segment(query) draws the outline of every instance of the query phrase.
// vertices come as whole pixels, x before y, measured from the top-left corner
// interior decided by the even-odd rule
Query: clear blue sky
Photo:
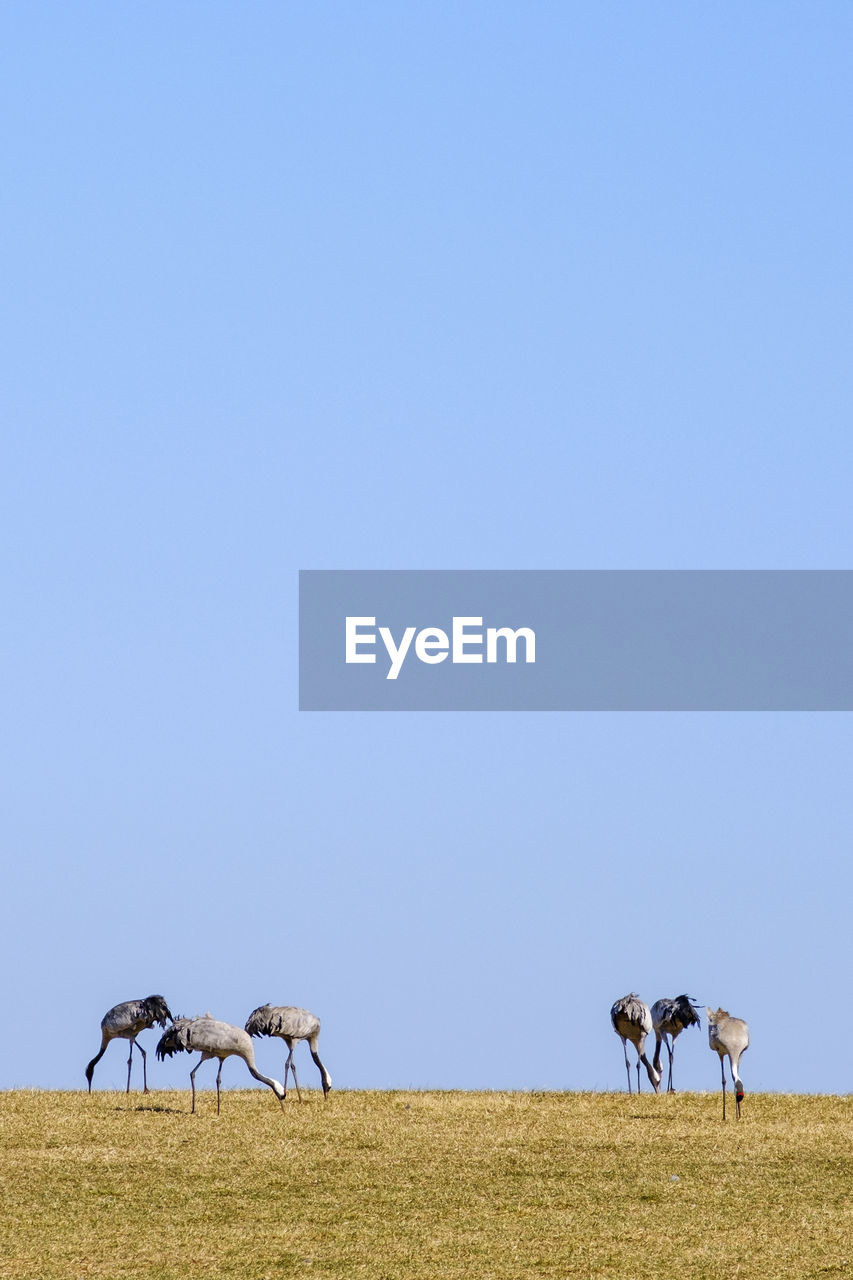
[[[0,15],[0,107],[4,118],[2,224],[2,631],[3,1021],[0,1086],[80,1087],[109,1005],[161,991],[176,1011],[240,1021],[261,1002],[306,1004],[322,1016],[326,1064],[340,1087],[623,1088],[625,1066],[607,1014],[616,996],[688,993],[750,1020],[753,1043],[741,1069],[748,1089],[849,1091],[852,1021],[842,1010],[850,964],[853,717],[846,715],[298,714],[296,710],[296,596],[298,568],[849,568],[853,537],[850,338],[853,297],[850,62],[853,13],[848,3],[592,4],[429,3],[65,4],[32,2]],[[720,1075],[703,1030],[680,1039],[676,1084],[715,1089]],[[113,1045],[95,1073],[99,1087],[122,1085],[126,1053]],[[186,1083],[187,1059],[151,1067],[153,1083]],[[261,1044],[259,1065],[281,1076],[282,1047]]]

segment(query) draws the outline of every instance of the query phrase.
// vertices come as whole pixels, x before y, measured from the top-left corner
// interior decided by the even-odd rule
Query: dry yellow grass
[[[721,1123],[719,1095],[428,1093],[360,1093],[306,1094],[305,1105],[289,1097],[284,1109],[265,1091],[225,1092],[219,1119],[210,1092],[199,1096],[199,1115],[190,1116],[188,1093],[139,1094],[14,1092],[0,1095],[4,1211],[0,1228],[0,1276],[35,1280],[137,1277],[177,1278],[314,1276],[396,1278],[636,1277],[753,1277],[763,1280],[853,1275],[853,1099],[747,1094],[744,1121]]]

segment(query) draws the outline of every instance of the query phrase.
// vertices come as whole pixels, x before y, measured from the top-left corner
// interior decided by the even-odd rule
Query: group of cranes
[[[156,1024],[166,1029],[157,1044],[156,1055],[160,1061],[179,1052],[200,1052],[201,1056],[190,1074],[192,1093],[192,1112],[195,1112],[195,1073],[203,1062],[218,1058],[217,1089],[217,1115],[220,1110],[220,1086],[222,1066],[226,1057],[235,1056],[242,1058],[253,1077],[271,1088],[281,1103],[286,1099],[288,1070],[292,1073],[298,1097],[302,1100],[293,1063],[294,1047],[301,1040],[307,1040],[313,1060],[319,1068],[325,1099],[331,1088],[331,1078],[317,1052],[320,1021],[313,1013],[299,1007],[263,1005],[252,1012],[244,1029],[213,1018],[209,1013],[195,1018],[173,1017],[163,996],[153,995],[142,999],[129,1001],[116,1005],[106,1013],[101,1023],[101,1046],[99,1052],[86,1066],[85,1075],[91,1092],[94,1069],[112,1039],[124,1039],[130,1042],[128,1062],[127,1094],[130,1090],[133,1048],[142,1054],[144,1093],[148,1093],[145,1050],[136,1041],[140,1032]],[[275,1036],[284,1040],[289,1050],[285,1065],[284,1084],[261,1073],[256,1067],[252,1036]]]
[[[243,1028],[215,1019],[210,1013],[193,1018],[174,1017],[161,994],[116,1004],[101,1021],[101,1047],[84,1071],[91,1093],[94,1070],[112,1039],[129,1040],[127,1091],[129,1094],[134,1047],[142,1056],[144,1093],[148,1093],[145,1049],[137,1043],[138,1034],[156,1024],[165,1029],[155,1049],[160,1061],[177,1053],[199,1051],[201,1056],[190,1074],[193,1113],[196,1105],[195,1074],[202,1062],[218,1058],[217,1087],[217,1111],[219,1115],[222,1064],[227,1057],[239,1056],[253,1077],[272,1089],[282,1105],[286,1097],[288,1072],[292,1074],[298,1097],[302,1100],[293,1059],[295,1044],[304,1039],[319,1070],[325,1099],[331,1088],[331,1078],[318,1054],[319,1018],[301,1007],[263,1005],[252,1011]],[[700,1025],[699,1006],[687,994],[658,1000],[650,1008],[634,991],[614,1002],[610,1012],[612,1026],[622,1041],[629,1093],[633,1092],[626,1042],[631,1041],[637,1053],[637,1091],[640,1092],[640,1064],[644,1067],[656,1094],[662,1082],[661,1045],[666,1046],[669,1062],[667,1092],[675,1092],[672,1084],[675,1041],[684,1028]],[[728,1056],[735,1093],[738,1120],[745,1091],[739,1075],[739,1060],[750,1043],[747,1023],[723,1010],[706,1008],[710,1048],[719,1055],[722,1075],[723,1119],[726,1115],[726,1087],[724,1058]],[[288,1047],[283,1083],[262,1074],[256,1066],[252,1041],[254,1036],[274,1036],[283,1039]],[[653,1030],[657,1038],[652,1062],[645,1053],[646,1040]]]
[[[673,1092],[672,1075],[675,1040],[685,1027],[700,1025],[698,1004],[685,994],[672,998],[662,998],[649,1008],[636,993],[632,992],[613,1003],[610,1014],[612,1026],[622,1041],[628,1080],[628,1091],[631,1092],[631,1073],[627,1052],[627,1040],[631,1041],[637,1052],[637,1088],[640,1092],[640,1063],[644,1065],[655,1092],[659,1093],[662,1078],[661,1061],[661,1044],[666,1046],[669,1058],[668,1092]],[[749,1030],[745,1020],[731,1017],[728,1011],[707,1007],[709,1047],[719,1055],[722,1075],[723,1120],[726,1116],[726,1087],[724,1058],[728,1057],[735,1090],[737,1116],[739,1120],[745,1090],[739,1075],[739,1060],[749,1045]],[[655,1054],[650,1064],[645,1052],[645,1041],[653,1029],[656,1036]]]

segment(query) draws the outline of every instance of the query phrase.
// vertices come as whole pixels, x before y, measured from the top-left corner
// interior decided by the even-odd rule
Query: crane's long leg
[[[624,1037],[620,1037],[622,1040],[628,1084],[629,1096],[632,1092],[631,1085],[631,1079],[630,1066],[627,1053],[627,1043]]]
[[[221,1073],[224,1059],[219,1059],[219,1068],[216,1079],[217,1095],[217,1115],[220,1115],[220,1089]]]
[[[638,1095],[641,1090],[640,1073],[640,1058],[638,1053],[638,1058],[636,1066],[638,1087],[637,1089]]]
[[[674,1047],[675,1039],[673,1036],[671,1048],[669,1042],[667,1042],[667,1049],[669,1057],[669,1062],[668,1085],[667,1092],[675,1092],[672,1083]]]
[[[126,1093],[129,1094],[130,1090],[132,1059],[133,1046],[135,1042],[132,1038],[130,1041],[129,1055],[127,1064],[128,1066],[128,1072]]]
[[[288,1054],[286,1058],[284,1074],[283,1075],[283,1085],[286,1097],[288,1081],[288,1071],[291,1059],[293,1047],[293,1043],[291,1039],[287,1037],[281,1037],[284,1039],[288,1049]]]
[[[720,1055],[722,1083],[723,1105],[723,1119],[726,1120],[726,1086],[724,1066],[724,1057]]]
[[[301,1092],[299,1087],[294,1064],[293,1059],[295,1043],[290,1046],[290,1051],[286,1062],[285,1071],[285,1088],[286,1086],[288,1068],[292,1074],[294,1083],[299,1101],[302,1102]]]
[[[142,1056],[143,1060],[143,1085],[144,1083],[143,1093],[148,1094],[146,1063],[147,1058],[146,1051],[139,1045],[137,1041],[134,1041],[135,1046]]]
[[[192,1091],[192,1103],[191,1114],[195,1112],[196,1093],[194,1080],[195,1074],[201,1064],[212,1056],[206,1052],[203,1051],[198,1062],[191,1072],[190,1076]]]

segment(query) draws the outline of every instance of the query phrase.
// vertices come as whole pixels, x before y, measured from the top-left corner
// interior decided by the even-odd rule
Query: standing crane
[[[284,1087],[276,1080],[265,1076],[257,1070],[251,1038],[243,1029],[215,1019],[209,1014],[194,1018],[178,1018],[161,1038],[156,1048],[156,1056],[161,1060],[178,1052],[201,1051],[201,1056],[190,1074],[192,1093],[192,1113],[195,1112],[196,1093],[194,1079],[198,1067],[207,1060],[219,1059],[219,1068],[216,1079],[217,1099],[217,1115],[220,1115],[220,1086],[222,1066],[225,1058],[236,1055],[244,1060],[252,1076],[272,1089],[282,1104],[286,1095]]]
[[[130,1050],[127,1062],[128,1069],[127,1088],[126,1093],[130,1093],[130,1084],[133,1047],[137,1048],[143,1059],[143,1071],[144,1093],[148,1094],[145,1050],[137,1042],[137,1035],[155,1024],[165,1028],[167,1021],[173,1021],[173,1017],[162,995],[152,995],[142,999],[129,1001],[116,1005],[105,1014],[101,1023],[102,1040],[100,1050],[87,1066],[84,1073],[91,1093],[94,1068],[103,1055],[110,1041],[117,1038],[130,1040]]]
[[[744,1087],[738,1072],[740,1058],[749,1046],[749,1031],[747,1023],[743,1019],[731,1017],[729,1013],[722,1009],[713,1010],[706,1007],[710,1048],[720,1056],[723,1102],[723,1119],[726,1119],[726,1085],[724,1065],[724,1057],[729,1056],[731,1074],[735,1089],[737,1119],[740,1119],[741,1105],[744,1095]]]
[[[307,1040],[313,1061],[319,1069],[325,1100],[332,1086],[331,1077],[320,1059],[317,1051],[320,1021],[312,1012],[301,1008],[286,1006],[271,1006],[267,1004],[254,1010],[245,1024],[245,1030],[251,1036],[276,1036],[284,1039],[289,1051],[285,1064],[284,1085],[286,1091],[288,1070],[292,1072],[294,1084],[300,1101],[302,1101],[293,1059],[295,1045],[301,1040]]]
[[[645,1054],[645,1043],[647,1035],[652,1032],[652,1020],[649,1008],[636,993],[631,993],[615,1002],[611,1009],[610,1015],[613,1028],[622,1041],[627,1075],[629,1093],[631,1093],[631,1075],[627,1052],[627,1040],[631,1041],[637,1052],[637,1068],[638,1094],[640,1091],[640,1062],[644,1064],[655,1093],[659,1092],[661,1073],[648,1060]]]
[[[656,1040],[653,1064],[656,1070],[661,1071],[661,1043],[665,1044],[669,1058],[669,1068],[667,1092],[674,1092],[672,1076],[675,1039],[685,1027],[700,1025],[700,1018],[696,1011],[699,1006],[686,993],[673,998],[662,998],[653,1004],[650,1011]]]

